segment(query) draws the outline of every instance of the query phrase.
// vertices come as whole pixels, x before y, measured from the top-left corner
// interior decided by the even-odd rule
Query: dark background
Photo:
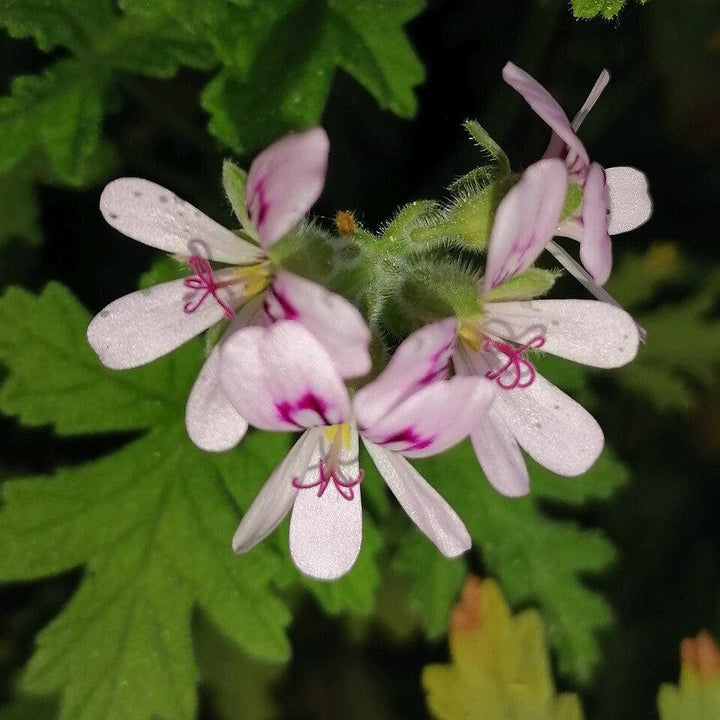
[[[717,264],[720,177],[720,3],[707,0],[652,0],[645,6],[630,4],[616,20],[574,21],[565,2],[461,0],[434,3],[407,28],[428,75],[418,90],[419,113],[410,123],[378,109],[373,99],[351,78],[339,71],[322,121],[333,143],[327,187],[315,213],[330,219],[338,208],[353,210],[373,230],[402,203],[421,197],[441,198],[449,181],[477,165],[477,157],[460,124],[466,118],[477,118],[504,148],[517,170],[536,160],[547,143],[547,129],[501,79],[501,67],[510,59],[531,72],[552,91],[572,117],[604,66],[612,73],[612,82],[580,132],[591,156],[606,166],[633,165],[647,172],[656,209],[649,224],[615,241],[618,256],[626,247],[642,252],[658,240],[675,242],[681,256],[702,270]],[[690,412],[662,411],[609,385],[598,418],[611,444],[630,468],[633,482],[608,504],[586,511],[582,521],[602,526],[619,547],[621,559],[613,574],[598,585],[610,598],[619,616],[616,630],[604,639],[607,654],[600,674],[583,695],[587,717],[597,720],[653,719],[658,685],[678,679],[678,641],[702,628],[720,633],[720,477],[720,436],[719,389],[698,386],[696,406]],[[427,716],[418,677],[424,663],[446,659],[446,643],[394,642],[377,629],[358,645],[340,622],[327,620],[309,600],[297,617],[292,634],[295,656],[277,684],[277,697],[287,719],[316,718],[356,717],[418,718]],[[106,124],[107,135],[120,148],[116,175],[142,175],[170,187],[221,221],[231,222],[219,191],[219,167],[225,153],[205,130],[205,116],[196,100],[208,76],[184,70],[171,82],[131,78]],[[66,283],[93,312],[134,287],[138,275],[151,263],[152,251],[108,231],[97,209],[102,183],[83,192],[46,186],[40,189],[44,243],[32,252],[12,241],[2,249],[3,283],[20,282],[37,291],[51,278]],[[31,653],[33,634],[55,614],[72,591],[78,577],[0,589],[0,689]],[[3,475],[43,472],[103,454],[122,440],[59,440],[48,430],[21,430],[12,419],[0,420]],[[0,36],[0,55],[4,92],[12,75],[34,71],[48,61],[33,45]],[[370,691],[360,704],[360,688],[348,686],[341,667],[363,667]],[[653,303],[681,301],[690,288],[680,281]],[[203,703],[203,717],[215,717],[208,701]]]

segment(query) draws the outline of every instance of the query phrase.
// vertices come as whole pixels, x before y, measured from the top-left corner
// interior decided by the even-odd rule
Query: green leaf
[[[580,684],[588,684],[601,658],[597,633],[612,624],[612,612],[603,597],[583,584],[583,578],[601,573],[612,565],[615,555],[611,543],[598,531],[582,529],[573,522],[555,520],[544,514],[540,506],[542,492],[537,494],[533,474],[531,495],[521,499],[509,499],[498,494],[484,479],[469,443],[465,443],[439,457],[417,462],[418,469],[459,512],[480,550],[486,567],[498,577],[511,602],[516,605],[535,604],[542,611],[547,627],[549,641],[557,652],[560,671]],[[554,493],[546,488],[546,496]]]
[[[252,496],[280,457],[271,457],[276,444],[261,433],[250,434],[239,449],[217,458],[196,450],[185,434],[182,406],[203,355],[198,341],[143,370],[118,373],[102,371],[85,344],[86,313],[63,287],[51,284],[38,299],[22,290],[9,290],[0,301],[3,326],[11,329],[0,339],[0,353],[10,372],[3,393],[3,406],[34,422],[51,422],[66,432],[150,427],[147,434],[111,455],[78,467],[60,470],[52,476],[7,481],[3,487],[4,504],[0,513],[0,579],[9,580],[35,579],[85,565],[86,571],[79,590],[63,611],[38,637],[38,647],[22,677],[24,692],[61,695],[60,720],[182,720],[194,717],[197,673],[190,635],[192,610],[198,606],[227,637],[253,657],[270,661],[286,660],[290,649],[284,631],[290,615],[275,593],[274,584],[283,574],[281,563],[269,544],[237,558],[229,546],[240,512],[239,495]],[[138,408],[142,393],[152,399]]]
[[[422,67],[402,31],[402,25],[420,12],[423,3],[418,0],[404,0],[392,3],[379,3],[362,0],[329,0],[319,3],[314,0],[299,0],[290,11],[280,17],[257,49],[253,62],[247,71],[228,65],[209,85],[203,95],[203,106],[211,114],[210,131],[240,154],[247,152],[290,130],[312,125],[319,120],[328,96],[333,76],[338,67],[355,77],[376,99],[380,105],[403,117],[412,117],[417,109],[413,89],[423,78]],[[238,114],[237,107],[252,109]]]
[[[630,391],[645,398],[660,410],[687,410],[695,406],[701,399],[700,387],[710,387],[717,380],[720,357],[720,323],[713,313],[714,306],[720,286],[720,272],[709,275],[693,295],[681,302],[664,305],[655,311],[641,315],[639,321],[647,331],[647,342],[641,348],[635,361],[617,372],[617,380]]]
[[[93,155],[98,145],[108,76],[99,68],[86,67],[74,60],[61,60],[40,76],[29,76],[14,78],[10,97],[0,98],[0,132],[4,138],[0,151],[0,172],[13,167],[38,144],[49,154],[56,172],[69,183],[79,183],[85,172],[85,162]]]
[[[283,665],[258,662],[242,652],[201,615],[195,631],[196,649],[202,682],[209,688],[213,698],[213,703],[221,720],[273,720],[276,716],[276,703],[272,695],[272,686],[278,681]]]
[[[446,558],[423,536],[413,527],[404,537],[394,563],[395,568],[409,578],[411,584],[410,593],[410,607],[419,615],[428,638],[435,639],[445,634],[449,612],[459,593],[466,574],[466,568],[463,560]]]
[[[572,6],[575,17],[586,19],[595,17],[599,15],[607,19],[615,17],[620,11],[630,0],[572,0]],[[641,4],[645,4],[646,0],[636,0]]]
[[[79,54],[86,52],[92,41],[92,37],[101,34],[116,18],[112,3],[107,0],[4,0],[0,6],[0,25],[5,26],[11,36],[19,38],[33,37],[41,50],[50,51],[59,45]]]
[[[19,416],[24,424],[32,426],[52,423],[59,434],[72,434],[143,429],[155,424],[183,418],[184,398],[178,395],[177,384],[189,385],[198,369],[197,349],[190,347],[182,349],[162,363],[155,363],[129,373],[111,371],[102,366],[86,341],[85,330],[90,319],[89,315],[63,286],[51,282],[39,297],[19,288],[11,288],[0,299],[0,324],[4,330],[0,346],[0,357],[11,373],[0,390],[0,410],[6,414]]]
[[[214,62],[207,45],[191,36],[168,16],[141,21],[136,18],[119,16],[113,5],[105,0],[7,0],[0,7],[0,23],[16,37],[34,36],[41,49],[48,50],[59,45],[71,50],[73,57],[60,60],[39,75],[18,77],[13,81],[10,95],[0,99],[0,131],[3,141],[0,151],[0,171],[11,168],[39,148],[46,152],[59,179],[67,184],[80,185],[87,181],[91,163],[99,146],[102,121],[107,108],[106,97],[116,71],[136,72],[155,77],[171,77],[181,64],[205,68]]]

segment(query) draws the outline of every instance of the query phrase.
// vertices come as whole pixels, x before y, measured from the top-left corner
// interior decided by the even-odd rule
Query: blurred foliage
[[[720,650],[707,632],[703,631],[695,638],[684,639],[681,644],[681,668],[679,685],[665,685],[661,687],[658,698],[660,720],[714,720],[720,716]]]
[[[527,610],[513,617],[496,582],[471,576],[465,583],[461,601],[453,610],[449,622],[449,641],[452,665],[429,665],[424,668],[422,679],[429,707],[438,720],[495,720],[506,717],[527,720],[582,720],[583,714],[578,696],[570,694],[556,694],[540,615],[534,610]]]
[[[681,636],[720,623],[720,536],[717,523],[720,416],[717,244],[717,197],[720,190],[720,4],[714,0],[573,0],[574,20],[565,0],[456,1],[292,0],[264,3],[247,0],[0,0],[0,54],[5,96],[0,102],[0,285],[23,283],[35,293],[12,288],[0,300],[0,355],[6,368],[0,393],[3,493],[0,575],[11,583],[0,589],[0,719],[54,720],[108,719],[181,718],[423,718],[420,669],[440,659],[437,644],[469,569],[494,576],[519,616],[511,617],[494,583],[487,637],[475,640],[489,661],[460,670],[459,655],[444,674],[474,679],[461,696],[513,676],[497,658],[520,661],[537,703],[518,717],[559,717],[558,703],[580,718],[576,695],[556,695],[549,670],[555,668],[564,687],[581,692],[587,716],[597,720],[649,718],[660,683],[676,675],[673,649]],[[166,183],[221,220],[219,174],[224,152],[249,153],[282,133],[323,120],[332,138],[330,176],[319,215],[349,207],[370,228],[411,198],[440,196],[449,182],[476,165],[460,127],[466,117],[478,117],[487,129],[471,127],[487,149],[488,132],[526,166],[546,147],[546,129],[499,80],[500,67],[510,58],[547,84],[570,112],[581,103],[599,68],[609,64],[614,81],[582,128],[584,143],[603,164],[634,164],[648,172],[656,210],[651,224],[615,241],[616,269],[609,288],[649,331],[636,363],[616,373],[591,372],[547,356],[537,368],[596,413],[607,433],[608,451],[583,479],[559,478],[531,464],[532,496],[509,501],[488,488],[468,445],[417,465],[466,520],[477,547],[468,557],[448,562],[406,520],[372,468],[366,467],[364,547],[355,570],[331,586],[299,578],[287,556],[287,522],[248,557],[234,557],[228,543],[238,518],[287,448],[289,439],[255,432],[235,451],[211,457],[194,450],[182,428],[184,402],[204,354],[200,340],[145,368],[119,373],[104,370],[84,342],[88,313],[133,287],[152,256],[104,226],[96,209],[101,184],[112,174],[141,174]],[[663,720],[700,720],[716,688],[683,665],[679,686],[664,686],[658,699]],[[153,267],[153,282],[177,271],[170,262]],[[513,686],[497,702],[517,703],[521,688]],[[496,645],[502,631],[517,644]],[[578,292],[562,279],[555,290]]]

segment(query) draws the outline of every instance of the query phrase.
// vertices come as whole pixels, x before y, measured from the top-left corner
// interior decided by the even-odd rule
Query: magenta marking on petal
[[[507,360],[499,369],[486,372],[485,377],[491,380],[497,381],[498,386],[505,390],[529,387],[535,381],[536,373],[535,369],[531,363],[523,357],[523,353],[530,349],[538,349],[544,345],[545,339],[543,335],[537,335],[520,347],[514,348],[506,343],[489,339],[484,340],[483,352],[496,351],[506,356]],[[503,382],[503,375],[512,368],[513,376],[510,382]],[[529,375],[523,380],[522,376],[523,367]]]
[[[321,460],[319,468],[319,477],[317,481],[304,485],[298,477],[292,478],[292,486],[298,489],[307,489],[318,487],[317,497],[321,497],[324,493],[331,481],[340,495],[346,500],[351,501],[355,496],[353,488],[361,483],[364,477],[364,471],[360,469],[357,476],[351,480],[347,480],[341,477],[337,468],[332,467]]]
[[[232,320],[235,315],[234,311],[218,294],[218,290],[231,284],[232,280],[220,282],[216,281],[209,261],[199,255],[193,254],[188,259],[188,263],[196,274],[184,281],[184,286],[195,291],[203,291],[202,295],[184,303],[183,310],[186,314],[191,314],[199,308],[208,296],[212,296],[222,309],[227,319]]]
[[[258,229],[263,222],[269,209],[269,203],[265,196],[265,177],[257,180],[248,196],[253,198],[251,204],[246,206],[246,210],[248,217],[255,225]]]
[[[396,443],[405,443],[407,447],[403,447],[400,451],[422,450],[430,446],[434,441],[434,437],[423,437],[419,435],[413,427],[407,427],[394,433],[382,440],[380,444],[386,445]]]
[[[456,342],[455,334],[452,338],[444,345],[435,352],[430,359],[430,366],[425,374],[420,380],[418,384],[421,388],[431,384],[437,380],[444,378],[449,366],[449,360],[451,355],[455,348]]]
[[[299,320],[300,314],[287,297],[280,292],[273,284],[269,287],[265,298],[263,302],[263,309],[269,320],[274,322],[280,320]],[[279,313],[273,312],[274,308],[277,312],[279,308]],[[270,307],[272,303],[275,307]]]
[[[330,425],[332,424],[328,419],[326,415],[328,407],[327,403],[321,398],[317,396],[312,392],[308,391],[296,401],[292,402],[285,400],[275,404],[276,411],[280,420],[299,428],[306,427],[295,420],[296,414],[302,411],[311,411],[317,414],[322,422],[318,424]]]

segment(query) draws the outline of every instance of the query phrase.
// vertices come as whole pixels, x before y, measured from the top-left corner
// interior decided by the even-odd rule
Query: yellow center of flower
[[[253,265],[238,267],[234,268],[234,274],[237,279],[244,283],[243,295],[248,298],[255,296],[265,290],[271,281],[273,273],[271,265],[268,261]]]
[[[471,319],[462,319],[459,324],[458,336],[463,343],[470,349],[475,352],[479,352],[481,348],[482,344],[483,335],[480,328],[480,323],[476,317]]]

